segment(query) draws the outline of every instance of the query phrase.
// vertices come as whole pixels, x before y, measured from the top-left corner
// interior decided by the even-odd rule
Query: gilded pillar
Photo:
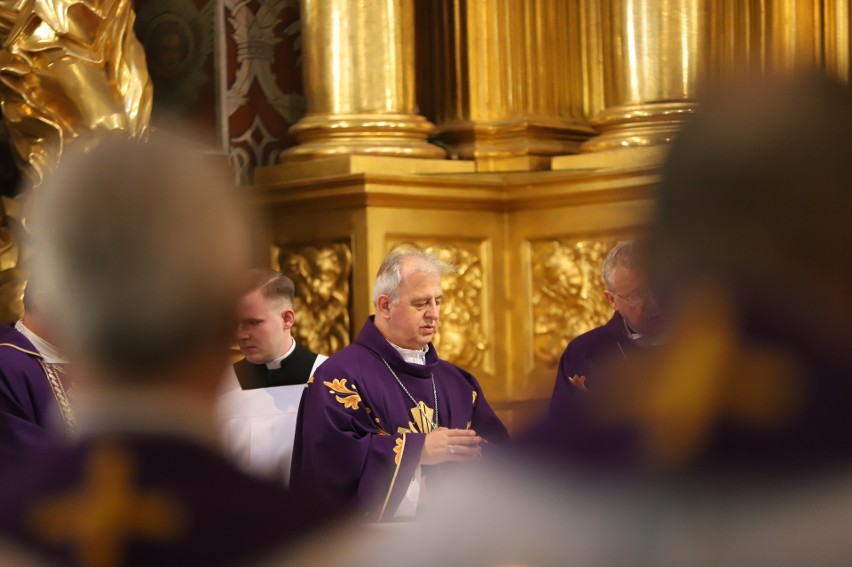
[[[707,23],[712,2],[705,0],[602,0],[588,4],[588,9],[598,12],[601,21],[602,59],[604,74],[604,110],[593,117],[592,123],[601,134],[584,144],[583,151],[595,151],[622,147],[654,145],[669,142],[686,117],[694,112],[699,81],[703,79],[708,56]]]
[[[762,0],[752,7],[759,9],[758,16],[762,22],[765,35],[763,39],[764,48],[764,72],[774,74],[818,69],[821,65],[822,11],[823,0]]]
[[[526,153],[523,120],[512,106],[510,88],[517,71],[510,63],[513,30],[511,12],[520,10],[508,0],[436,0],[418,4],[418,30],[428,35],[428,40],[421,42],[425,65],[424,74],[433,78],[422,91],[424,112],[436,122],[439,139],[449,147],[450,155],[464,159],[502,158],[520,156]]]
[[[593,104],[588,98],[591,93],[584,90],[584,75],[588,70],[583,62],[586,47],[583,26],[590,23],[584,20],[582,9],[588,0],[569,2],[561,0],[529,0],[519,3],[524,10],[517,19],[523,26],[521,36],[524,42],[521,70],[522,82],[515,85],[514,100],[521,103],[520,112],[527,122],[529,154],[549,156],[580,152],[580,144],[595,134],[588,122],[585,111],[586,105]]]
[[[823,0],[824,4],[823,30],[824,34],[823,46],[825,57],[825,67],[828,74],[844,82],[849,84],[850,74],[850,26],[852,22],[852,13],[850,9],[849,0]]]
[[[444,158],[444,151],[425,140],[434,132],[434,126],[417,113],[415,98],[414,31],[414,0],[301,0],[303,63],[307,109],[307,115],[290,129],[301,144],[282,152],[282,161],[343,154],[363,154],[428,158]]]
[[[547,156],[578,152],[581,143],[594,133],[584,117],[583,73],[581,43],[580,3],[557,0],[427,0],[418,5],[418,30],[429,38],[420,42],[422,70],[431,80],[421,92],[421,104],[426,114],[434,119],[440,139],[450,147],[451,154],[462,159],[490,160],[526,156]]]

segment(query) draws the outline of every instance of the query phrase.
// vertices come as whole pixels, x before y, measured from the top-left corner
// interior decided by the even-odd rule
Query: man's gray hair
[[[643,262],[643,252],[641,244],[635,240],[624,240],[615,245],[607,255],[603,263],[602,274],[606,289],[612,292],[613,288],[613,278],[615,270],[619,267],[636,268],[641,266]]]
[[[441,260],[432,254],[413,247],[401,247],[390,252],[383,261],[378,271],[373,293],[373,302],[376,306],[380,295],[387,295],[394,303],[398,301],[398,291],[403,281],[402,267],[406,260],[412,258],[418,261],[413,267],[413,271],[432,273],[441,276],[455,272],[455,267]]]
[[[89,152],[74,150],[65,153],[57,170],[36,192],[29,223],[36,252],[34,262],[44,300],[54,318],[62,340],[70,352],[108,369],[112,380],[130,379],[163,368],[203,348],[225,348],[233,329],[240,278],[247,268],[248,244],[246,225],[224,168],[211,167],[210,158],[191,153],[176,141],[159,137],[147,143],[129,140],[122,134],[108,134]]]

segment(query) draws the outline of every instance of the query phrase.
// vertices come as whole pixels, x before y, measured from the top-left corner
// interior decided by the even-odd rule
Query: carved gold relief
[[[100,1],[80,0],[63,2],[36,0],[31,2],[3,2],[4,9],[0,15],[0,90],[3,114],[17,159],[35,186],[55,166],[65,145],[82,135],[100,129],[123,130],[134,136],[141,136],[147,131],[152,102],[152,92],[143,49],[132,30],[135,17],[131,0]]]
[[[480,242],[461,243],[426,240],[407,240],[390,242],[390,250],[402,247],[416,247],[434,255],[443,261],[456,267],[456,272],[445,276],[442,280],[444,299],[441,307],[439,328],[434,340],[434,344],[441,357],[463,368],[470,369],[487,368],[489,362],[487,357],[492,341],[487,331],[483,316],[484,310],[484,274]]]
[[[133,31],[134,14],[131,0],[96,1],[92,0],[72,0],[61,2],[50,0],[16,0],[0,2],[0,99],[3,117],[15,159],[32,187],[37,187],[55,167],[67,145],[95,130],[123,130],[133,137],[146,135],[151,109],[152,93],[143,50]],[[23,316],[22,297],[27,275],[19,262],[27,255],[15,233],[20,231],[22,201],[29,193],[14,199],[4,199],[0,221],[0,319],[7,322]]]
[[[330,355],[350,344],[350,285],[352,269],[352,257],[349,245],[345,243],[332,243],[319,245],[272,247],[272,266],[292,279],[295,285],[294,307],[296,314],[296,324],[293,328],[293,333],[297,341],[314,352]]]
[[[549,367],[555,366],[569,341],[580,334],[605,323],[613,312],[603,296],[604,285],[601,274],[603,261],[609,251],[617,242],[616,238],[599,239],[550,239],[530,242],[532,279],[533,340],[535,358]]]

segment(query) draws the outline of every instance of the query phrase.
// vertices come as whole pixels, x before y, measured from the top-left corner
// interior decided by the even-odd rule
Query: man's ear
[[[281,312],[281,316],[285,330],[290,329],[294,325],[295,321],[295,314],[293,309],[288,307],[289,308],[284,308]]]
[[[613,310],[618,311],[615,305],[615,297],[613,293],[608,290],[604,290],[604,295],[608,303],[609,303]]]
[[[389,319],[390,316],[391,298],[386,295],[382,294],[378,296],[376,303],[376,314],[385,320]]]

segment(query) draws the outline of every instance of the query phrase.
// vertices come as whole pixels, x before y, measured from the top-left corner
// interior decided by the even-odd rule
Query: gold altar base
[[[255,171],[255,185],[280,183],[284,178],[290,181],[343,176],[355,174],[374,173],[413,175],[444,173],[470,173],[476,171],[475,162],[458,160],[434,159],[418,159],[414,160],[407,158],[354,154],[356,155],[337,155],[305,161],[294,162],[278,165],[259,168]]]
[[[299,139],[300,144],[282,152],[280,162],[348,154],[377,155],[432,159],[445,157],[445,150],[425,141],[434,131],[434,126],[421,116],[412,114],[329,114],[307,115],[289,130]]]
[[[691,101],[661,102],[613,107],[597,115],[591,122],[601,134],[589,140],[582,145],[582,151],[591,152],[638,146],[652,146],[670,143],[683,124],[698,108],[698,103]]]
[[[445,279],[445,296],[436,346],[443,357],[471,371],[480,381],[487,397],[514,433],[543,413],[553,387],[559,355],[572,337],[604,322],[611,313],[603,298],[599,264],[615,241],[638,234],[649,218],[660,153],[640,148],[557,158],[562,171],[474,172],[474,162],[465,161],[349,156],[259,168],[255,184],[248,192],[252,203],[269,221],[263,233],[263,257],[271,253],[271,263],[293,277],[297,284],[297,335],[320,351],[331,354],[349,341],[372,311],[371,286],[382,259],[394,246],[410,244],[427,249],[459,267],[458,273]]]
[[[451,148],[448,153],[455,159],[498,160],[528,155],[548,157],[558,155],[579,153],[583,142],[594,136],[597,132],[587,124],[566,122],[558,120],[520,120],[480,121],[468,121],[443,124],[439,127],[437,137]]]
[[[528,153],[533,155],[546,156],[555,156],[580,153],[583,142],[598,134],[596,130],[587,124],[579,122],[568,122],[553,120],[527,120],[528,144]]]
[[[448,153],[452,158],[468,160],[487,158],[500,159],[526,155],[526,124],[521,120],[501,120],[497,121],[480,122],[468,121],[442,124],[437,133],[437,137],[452,149]]]

